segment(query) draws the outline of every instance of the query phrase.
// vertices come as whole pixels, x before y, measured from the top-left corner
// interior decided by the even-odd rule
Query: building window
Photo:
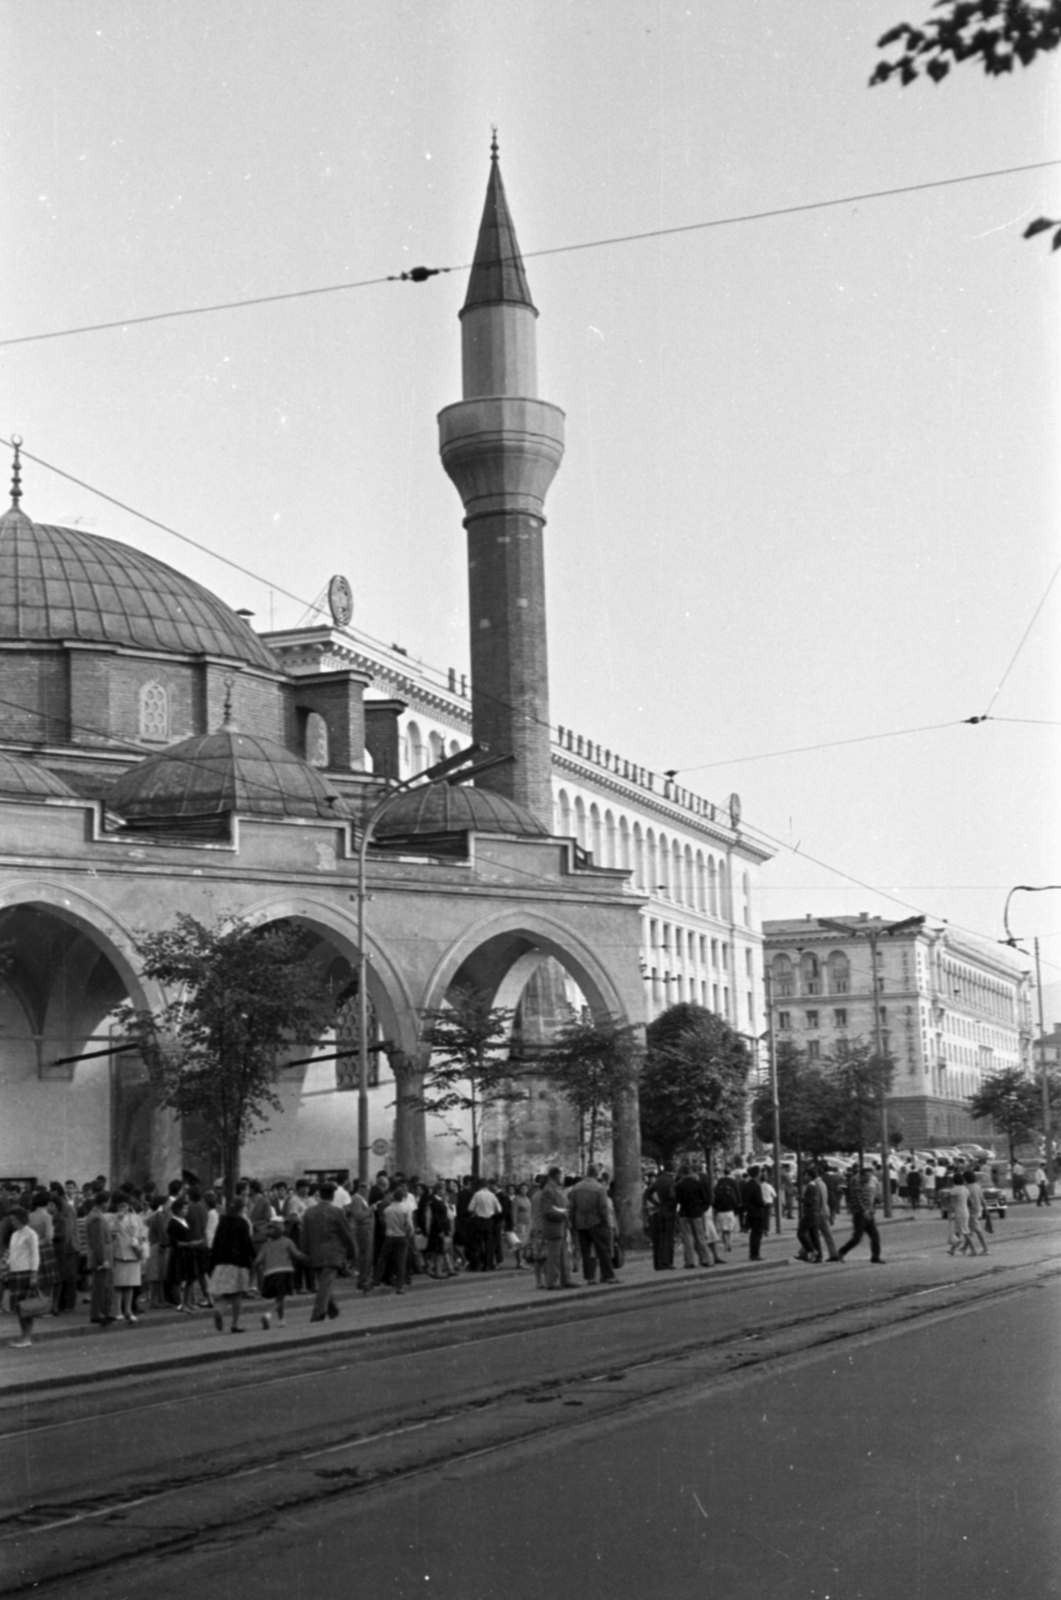
[[[805,1014],[805,1024],[808,1029],[817,1029],[819,1026],[819,1014],[817,1010],[808,1010]]]
[[[312,712],[307,716],[305,732],[305,759],[312,766],[319,769],[326,769],[329,765],[329,743],[327,722],[319,713]]]
[[[842,1029],[847,1027],[847,1010],[842,1008],[834,1010],[833,1015],[833,1023],[835,1027]]]
[[[791,1027],[791,1012],[783,1010],[778,1013],[778,1026],[781,1031],[790,1031]]]
[[[816,1040],[809,1040],[806,1044],[806,1052],[808,1061],[815,1061],[819,1060],[821,1055],[820,1046],[820,1041]]]
[[[142,686],[139,693],[139,734],[142,739],[156,741],[166,740],[169,735],[169,707],[167,691],[160,683],[153,681]]]
[[[829,984],[831,992],[839,994],[846,994],[850,992],[850,964],[847,955],[841,951],[833,951],[828,957],[828,970]]]
[[[820,966],[817,956],[810,952],[804,952],[800,961],[801,982],[802,992],[809,995],[815,995],[821,992]]]
[[[782,998],[792,997],[794,990],[794,977],[792,961],[788,955],[778,954],[773,959],[771,966],[771,972],[775,993]]]

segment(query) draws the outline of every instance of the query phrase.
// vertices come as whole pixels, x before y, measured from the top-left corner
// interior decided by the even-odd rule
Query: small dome
[[[77,640],[186,655],[208,654],[236,660],[278,672],[278,661],[243,619],[207,590],[164,563],[122,543],[75,529],[34,523],[17,505],[0,517],[0,640]]]
[[[13,799],[38,799],[48,797],[74,798],[73,791],[59,778],[47,769],[25,759],[6,753],[0,753],[0,798]]]
[[[343,819],[351,815],[341,796],[318,770],[275,741],[225,728],[213,734],[193,737],[139,763],[116,782],[106,796],[107,807],[134,826],[178,825],[236,813],[256,816]]]
[[[444,780],[413,788],[386,809],[375,828],[376,837],[388,838],[473,832],[513,834],[527,836],[548,836],[549,830],[521,805],[489,789],[447,784]]]

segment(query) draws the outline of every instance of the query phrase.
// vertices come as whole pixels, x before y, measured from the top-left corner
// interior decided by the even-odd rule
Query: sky
[[[1010,888],[1059,883],[1059,771],[1058,310],[1061,258],[1020,233],[1037,214],[1061,215],[1061,165],[869,199],[852,198],[1061,159],[1057,57],[995,82],[966,64],[940,85],[867,87],[881,32],[930,0],[651,0],[180,0],[0,0],[0,174],[7,227],[0,268],[0,340],[338,284],[363,288],[0,347],[0,438],[26,441],[23,505],[35,520],[75,524],[138,546],[194,577],[264,628],[294,626],[337,571],[350,577],[357,629],[441,669],[468,666],[462,507],[437,458],[437,411],[460,397],[459,321],[497,124],[505,185],[538,310],[539,393],[567,412],[567,454],[548,497],[547,570],[552,719],[717,801],[739,792],[747,830],[777,852],[762,873],[762,916],[913,913],[997,941]],[[1041,942],[1048,1023],[1061,1013],[1061,893],[1012,898],[1012,932]],[[450,269],[420,284],[381,281],[421,264]]]

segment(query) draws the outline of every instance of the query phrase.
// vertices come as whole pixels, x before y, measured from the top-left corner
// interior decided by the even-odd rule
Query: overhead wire
[[[1053,586],[1061,572],[1061,562],[1055,569],[1031,618],[989,702],[985,716],[989,714],[1023,649],[1045,605]]]
[[[624,245],[801,214],[1042,170],[1061,164],[1061,157],[1042,161],[851,194],[839,197],[773,208],[521,252],[523,261]],[[394,282],[420,283],[434,276],[469,271],[473,262],[434,267],[418,267],[393,274],[364,279],[126,317],[0,339],[1,348],[178,319],[368,288]]]

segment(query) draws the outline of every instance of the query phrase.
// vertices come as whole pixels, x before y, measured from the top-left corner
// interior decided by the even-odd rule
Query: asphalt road
[[[1061,1292],[1061,1227],[1041,1215],[1009,1228],[987,1260],[951,1261],[937,1223],[898,1224],[887,1231],[887,1268],[852,1258],[841,1268],[793,1266],[660,1276],[630,1271],[626,1288],[537,1297],[506,1284],[458,1285],[466,1313],[445,1321],[402,1326],[394,1302],[374,1335],[362,1327],[334,1339],[274,1346],[261,1334],[242,1352],[181,1328],[188,1358],[155,1371],[10,1394],[0,1408],[0,1592],[93,1595],[301,1596],[329,1584],[369,1583],[373,1595],[522,1596],[552,1585],[553,1594],[775,1596],[938,1596],[969,1584],[980,1600],[1034,1584],[1037,1596],[1061,1593],[1056,1522],[1061,1375],[1056,1331]],[[484,1315],[476,1296],[519,1296]]]

